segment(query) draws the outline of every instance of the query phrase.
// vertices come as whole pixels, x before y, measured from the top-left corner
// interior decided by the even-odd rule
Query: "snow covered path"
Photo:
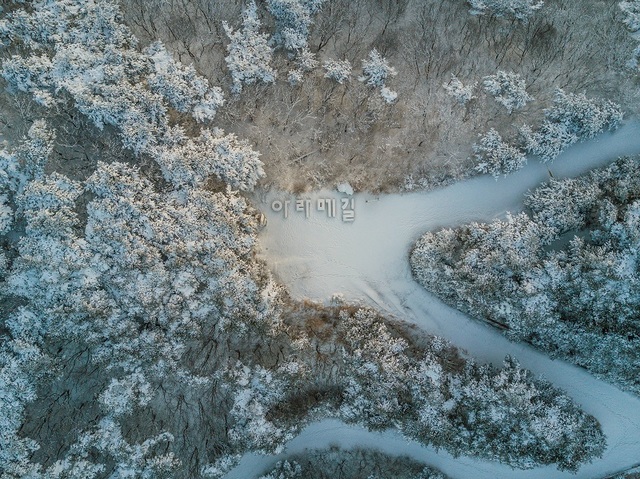
[[[393,454],[407,454],[437,467],[454,478],[587,478],[598,478],[640,463],[640,400],[592,377],[584,371],[561,361],[553,361],[529,347],[508,342],[499,332],[445,305],[424,290],[412,279],[408,262],[409,248],[422,233],[445,226],[453,226],[471,221],[486,221],[522,208],[522,195],[548,178],[549,173],[546,166],[534,161],[527,168],[497,182],[491,177],[479,177],[435,191],[376,197],[365,194],[355,194],[355,223],[342,223],[339,210],[336,219],[314,209],[319,198],[343,198],[343,193],[325,191],[306,196],[312,200],[310,218],[294,210],[294,199],[270,192],[258,205],[267,216],[268,224],[260,238],[262,253],[278,280],[286,284],[294,297],[326,301],[333,293],[342,293],[347,301],[360,301],[417,324],[426,331],[447,338],[479,360],[500,364],[506,354],[514,356],[525,366],[565,390],[587,411],[599,420],[606,435],[608,446],[603,458],[585,466],[575,475],[548,468],[520,471],[495,463],[462,457],[458,458],[406,441],[394,432],[378,434],[330,420],[311,425],[288,445],[288,452],[300,451],[307,447],[324,447],[333,444],[373,446]],[[604,165],[621,155],[640,153],[640,124],[628,124],[612,134],[605,134],[594,140],[574,146],[549,166],[555,178],[576,176],[593,168]],[[246,455],[242,463],[226,477],[253,477],[276,459]],[[288,220],[271,208],[272,200],[292,200]]]

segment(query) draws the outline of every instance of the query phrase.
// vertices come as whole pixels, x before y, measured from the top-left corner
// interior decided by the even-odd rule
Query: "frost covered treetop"
[[[465,85],[454,75],[452,74],[450,82],[443,84],[443,88],[444,88],[448,95],[452,96],[457,102],[463,105],[467,104],[471,100],[476,98],[474,91],[477,86],[477,82],[471,84]]]
[[[322,7],[326,0],[267,0],[267,6],[268,10],[275,19],[276,23],[276,32],[272,38],[272,44],[290,51],[300,51],[305,49],[307,45],[310,28],[313,22],[312,18]]]
[[[374,48],[369,54],[368,59],[363,60],[363,74],[358,80],[364,82],[369,85],[382,87],[385,86],[385,82],[388,77],[397,75],[397,71],[389,65],[386,59]]]
[[[496,101],[504,106],[510,114],[514,110],[523,108],[527,103],[535,99],[526,92],[526,85],[524,80],[518,74],[498,70],[496,74],[485,77],[483,81],[484,89],[495,98]]]
[[[161,42],[155,42],[143,51],[151,59],[152,70],[147,76],[147,81],[152,91],[161,94],[173,108],[182,113],[190,112],[197,121],[205,121],[213,119],[218,108],[222,106],[224,102],[222,91],[219,87],[210,87],[207,79],[197,73],[193,65],[184,66],[180,63],[176,62]]]
[[[242,13],[243,21],[242,28],[235,31],[224,21],[223,26],[230,42],[227,46],[228,55],[224,58],[232,75],[233,83],[232,92],[237,94],[242,91],[243,85],[252,84],[258,81],[265,83],[274,83],[276,75],[275,70],[270,66],[273,52],[268,42],[268,35],[260,32],[261,23],[258,17],[256,4],[252,1]]]
[[[325,70],[325,77],[333,80],[340,84],[342,84],[350,79],[352,68],[351,63],[347,60],[337,60],[329,59],[324,62],[323,66]]]
[[[630,31],[635,32],[640,30],[640,0],[632,0],[628,1],[623,1],[618,4],[625,16],[623,23],[628,27]]]
[[[484,15],[488,14],[509,19],[514,19],[525,23],[535,12],[543,7],[544,3],[542,0],[467,0],[471,7],[470,13],[473,15]]]

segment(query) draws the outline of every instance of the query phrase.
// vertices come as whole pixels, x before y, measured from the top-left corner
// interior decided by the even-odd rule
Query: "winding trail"
[[[445,337],[480,361],[500,364],[506,355],[513,355],[524,366],[568,392],[584,409],[599,420],[607,439],[607,448],[602,458],[582,467],[577,474],[563,473],[551,467],[521,471],[493,462],[453,456],[405,440],[397,432],[374,433],[333,420],[326,420],[311,425],[287,445],[287,453],[333,444],[370,446],[394,454],[406,454],[436,467],[453,478],[501,479],[600,478],[640,463],[640,399],[594,378],[583,370],[559,360],[552,360],[528,346],[510,342],[497,331],[445,305],[418,285],[412,278],[408,262],[409,250],[417,238],[426,231],[473,221],[487,221],[521,209],[523,194],[548,179],[549,172],[546,166],[533,160],[526,168],[498,181],[486,176],[472,179],[435,191],[377,196],[354,194],[356,221],[344,224],[339,217],[330,218],[313,208],[309,218],[292,208],[287,219],[271,208],[272,200],[285,200],[285,194],[268,193],[258,203],[269,222],[260,237],[262,255],[278,280],[286,284],[294,297],[325,301],[335,293],[342,293],[348,302],[359,301],[415,323],[428,332]],[[573,146],[549,167],[556,178],[576,176],[608,163],[620,156],[640,153],[640,124],[632,123],[590,141]],[[244,456],[239,466],[227,475],[228,479],[254,477],[277,460],[277,456],[266,457],[248,454]],[[314,205],[317,198],[346,196],[336,192],[323,191],[308,195]]]

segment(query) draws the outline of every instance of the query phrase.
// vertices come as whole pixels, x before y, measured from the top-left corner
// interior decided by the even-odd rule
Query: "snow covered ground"
[[[409,248],[424,231],[475,221],[486,221],[522,208],[522,195],[550,177],[548,168],[534,160],[521,171],[497,181],[487,176],[471,179],[436,191],[375,197],[367,194],[355,194],[355,221],[347,224],[340,219],[340,198],[350,198],[336,191],[325,191],[298,197],[311,199],[311,210],[307,219],[304,211],[295,211],[295,199],[273,191],[259,199],[258,205],[267,217],[269,223],[260,236],[262,253],[278,280],[286,284],[294,297],[326,301],[335,293],[342,293],[348,302],[359,301],[415,323],[427,331],[447,338],[479,360],[500,364],[506,354],[514,356],[525,366],[565,390],[587,411],[599,420],[606,435],[608,446],[603,458],[583,467],[576,475],[561,473],[550,467],[524,471],[514,470],[500,464],[462,457],[458,458],[406,441],[393,431],[378,435],[331,419],[311,425],[289,444],[286,452],[294,452],[313,447],[325,447],[332,444],[372,446],[389,453],[406,454],[437,467],[454,478],[584,478],[598,478],[640,463],[640,400],[592,377],[583,370],[561,361],[554,361],[527,346],[511,343],[498,332],[445,305],[424,290],[412,279],[408,262]],[[640,153],[640,124],[623,125],[618,131],[572,147],[548,167],[556,178],[579,175],[623,155]],[[228,478],[253,477],[277,458],[247,455]],[[337,198],[338,210],[335,218],[329,218],[323,211],[316,211],[317,199]],[[273,201],[291,201],[288,219],[283,218],[284,204],[279,212],[272,210]]]

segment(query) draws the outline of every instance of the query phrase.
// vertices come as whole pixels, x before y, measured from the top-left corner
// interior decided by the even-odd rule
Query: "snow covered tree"
[[[313,22],[312,17],[319,12],[326,0],[267,0],[267,6],[268,10],[274,18],[276,23],[276,31],[272,38],[272,42],[276,45],[292,52],[296,52],[307,48],[310,29]]]
[[[74,302],[68,300],[69,292],[79,290],[86,260],[75,237],[76,216],[74,210],[76,196],[82,191],[77,184],[56,173],[26,182],[18,189],[15,199],[18,218],[26,220],[25,233],[18,242],[18,256],[14,261],[2,287],[3,293],[19,297],[23,294],[29,307],[20,307],[4,318],[5,331],[11,336],[2,338],[0,352],[0,407],[4,412],[0,427],[0,460],[8,477],[61,477],[55,472],[64,468],[55,465],[45,472],[40,465],[30,461],[30,455],[40,447],[35,441],[23,437],[18,433],[26,406],[36,399],[36,389],[55,367],[55,361],[45,353],[45,339],[56,337],[60,327],[54,309],[58,307],[65,311],[63,317],[70,313]],[[83,470],[90,479],[101,468],[83,467],[78,463],[70,469]],[[35,151],[47,151],[48,147],[36,141]],[[37,158],[36,164],[42,165],[42,158]]]
[[[301,71],[306,73],[311,71],[317,67],[319,63],[315,56],[310,50],[305,48],[299,54],[296,59],[296,63],[298,67]]]
[[[74,446],[75,452],[80,453],[87,451],[94,450],[113,461],[113,470],[111,477],[118,478],[122,477],[141,478],[169,478],[173,476],[174,469],[178,466],[179,462],[174,456],[172,452],[166,452],[168,444],[174,441],[174,437],[168,433],[162,433],[154,437],[147,439],[140,443],[130,444],[123,435],[121,426],[111,416],[101,419],[93,431],[83,434]]]
[[[251,323],[261,325],[272,314],[268,278],[260,277],[253,264],[252,249],[256,225],[245,201],[232,194],[215,194],[196,189],[160,194],[136,170],[119,163],[101,164],[85,185],[95,197],[88,206],[85,236],[81,237],[75,209],[81,185],[56,173],[28,182],[16,198],[17,212],[27,225],[18,245],[19,257],[14,260],[6,282],[11,294],[28,302],[30,309],[10,317],[5,324],[26,353],[25,342],[59,341],[71,350],[90,348],[90,363],[102,374],[123,373],[107,382],[97,399],[110,420],[80,438],[67,455],[59,458],[44,477],[96,477],[107,463],[118,471],[137,471],[135,477],[164,477],[175,465],[174,457],[158,450],[160,443],[154,438],[133,443],[125,440],[116,419],[148,406],[158,381],[180,381],[191,387],[201,381],[180,364],[186,343],[204,334],[216,337],[224,330],[243,330]],[[26,477],[34,465],[27,460],[36,443],[11,435],[0,438],[1,452],[11,463],[16,477]],[[30,362],[27,367],[30,382],[39,369]],[[14,401],[13,393],[2,390],[0,396]],[[87,462],[88,454],[99,463]],[[30,394],[21,404],[34,400]],[[23,381],[14,369],[10,374]],[[19,408],[16,421],[23,421]]]
[[[48,315],[57,308],[67,308],[74,309],[73,300],[69,294],[69,288],[75,291],[82,289],[88,259],[83,243],[76,235],[78,220],[75,210],[75,201],[82,191],[81,185],[57,173],[54,173],[39,180],[32,181],[16,199],[19,214],[26,220],[25,235],[19,240],[18,247],[19,256],[14,262],[13,267],[6,281],[13,295],[28,298],[35,314]]]
[[[49,156],[53,149],[53,143],[55,136],[44,120],[36,120],[31,126],[26,137],[16,152],[17,157],[27,181],[34,179],[41,179],[44,174],[44,169]]]
[[[270,66],[273,52],[268,43],[268,35],[260,32],[261,24],[257,14],[256,4],[252,0],[242,14],[243,24],[240,30],[234,31],[225,21],[223,25],[230,42],[227,46],[228,55],[224,58],[232,75],[233,82],[232,91],[237,94],[241,92],[244,85],[252,84],[258,81],[265,83],[274,83],[276,76],[276,71]]]
[[[6,20],[4,36],[14,44],[20,43],[33,50],[33,56],[23,58],[15,56],[8,62],[3,62],[2,74],[9,84],[38,98],[46,91],[51,98],[61,90],[69,93],[80,111],[88,116],[100,129],[107,123],[119,129],[125,146],[139,153],[157,140],[156,136],[166,127],[164,116],[166,109],[162,101],[162,96],[150,92],[143,84],[142,74],[146,73],[153,62],[135,49],[136,41],[129,30],[121,23],[117,5],[107,0],[103,0],[82,8],[62,8],[55,2],[36,2],[28,15],[13,11]],[[59,35],[52,34],[59,31]]]
[[[259,479],[302,479],[302,469],[299,463],[294,461],[290,462],[286,460],[284,461],[280,461],[275,465],[274,469],[267,474],[259,477]]]
[[[53,173],[40,180],[34,180],[28,183],[16,200],[18,212],[26,221],[26,232],[35,239],[41,236],[65,238],[72,237],[78,222],[75,210],[75,203],[82,190],[81,185],[57,173]]]
[[[495,98],[495,100],[506,108],[509,114],[513,111],[523,107],[529,102],[535,99],[527,93],[525,82],[518,74],[501,71],[497,71],[495,75],[488,76],[483,79],[484,89]]]
[[[0,235],[7,233],[10,229],[12,225],[14,217],[14,211],[11,202],[11,198],[19,183],[18,172],[18,163],[14,156],[3,150],[0,153]]]
[[[239,463],[241,456],[238,454],[224,454],[216,459],[214,463],[207,464],[202,467],[200,471],[202,476],[208,479],[220,479],[223,477]]]
[[[4,214],[10,215],[8,202],[12,201],[15,194],[19,194],[29,182],[35,179],[42,179],[44,175],[44,169],[53,147],[54,134],[43,120],[34,121],[27,134],[13,151],[0,150],[0,194],[4,198],[3,202],[5,206],[3,210]]]
[[[202,185],[210,176],[214,175],[231,187],[246,191],[252,191],[258,180],[264,176],[263,164],[259,159],[260,154],[251,148],[247,141],[240,140],[233,134],[225,134],[219,129],[203,129],[199,137],[191,138],[181,137],[178,131],[174,136],[174,144],[155,148],[152,152],[152,156],[161,168],[166,179],[177,187]]]
[[[304,79],[303,72],[299,69],[293,69],[288,72],[287,80],[290,85],[294,86],[298,85],[302,83]]]
[[[640,30],[640,1],[636,0],[631,0],[629,1],[623,1],[618,4],[620,8],[625,16],[623,21],[630,31],[633,32]]]
[[[456,76],[452,74],[451,79],[449,83],[444,83],[443,86],[448,95],[452,96],[457,102],[463,105],[467,104],[471,100],[476,98],[474,91],[477,86],[477,82],[468,85],[464,85]]]
[[[29,183],[17,200],[18,211],[26,220],[26,234],[18,244],[20,257],[15,260],[7,281],[13,295],[29,299],[34,310],[56,319],[57,335],[82,341],[94,347],[93,358],[123,371],[136,372],[141,365],[156,366],[155,375],[177,368],[185,340],[203,330],[244,329],[249,324],[261,324],[270,314],[271,295],[262,295],[256,272],[249,264],[256,222],[246,210],[246,203],[233,195],[213,194],[198,189],[161,195],[134,169],[115,163],[101,164],[85,185],[96,197],[89,205],[85,236],[79,237],[75,200],[82,191],[81,186],[56,173]]]
[[[275,424],[267,418],[268,411],[274,405],[285,397],[286,382],[259,366],[250,367],[239,363],[227,372],[229,380],[227,387],[233,390],[234,403],[230,413],[234,422],[229,431],[230,438],[234,443],[253,450],[279,453],[283,448],[284,442],[293,437],[291,433]]]
[[[473,15],[483,15],[487,14],[508,19],[513,19],[522,22],[526,22],[535,12],[543,7],[544,3],[542,0],[467,0],[471,7],[470,13]]]
[[[545,110],[545,119],[538,130],[534,131],[526,125],[520,129],[524,142],[524,148],[530,153],[540,156],[544,162],[551,161],[556,157],[568,146],[580,140],[592,138],[607,130],[613,130],[617,128],[622,120],[623,114],[619,105],[607,100],[587,98],[585,94],[578,94],[566,93],[560,89],[556,91],[553,106]]]
[[[207,79],[199,75],[192,65],[184,67],[181,63],[176,62],[161,42],[154,42],[144,50],[144,54],[148,56],[152,63],[152,70],[147,76],[147,81],[152,91],[161,94],[167,101],[171,107],[182,113],[191,113],[196,120],[201,122],[213,119],[217,110],[224,102],[222,91],[219,87],[210,87]]]
[[[488,173],[492,175],[497,179],[501,174],[505,176],[523,167],[526,163],[526,154],[519,149],[506,143],[495,129],[491,129],[483,136],[482,136],[479,143],[472,146],[478,162],[475,169],[481,173]]]
[[[359,81],[366,82],[367,85],[381,87],[385,87],[385,82],[389,77],[397,75],[395,68],[391,67],[385,58],[374,48],[374,49],[370,51],[368,59],[363,60],[363,75],[359,77]]]
[[[385,82],[389,77],[397,75],[396,70],[388,64],[387,60],[374,48],[369,54],[369,58],[363,61],[363,75],[359,77],[359,81],[364,82],[368,85],[381,88],[381,95],[387,103],[393,103],[397,98],[397,93],[386,87]]]
[[[134,371],[139,358],[136,351],[146,350],[145,361],[161,360],[167,367],[174,367],[180,356],[184,341],[203,330],[243,329],[252,323],[259,324],[270,315],[270,297],[261,296],[255,269],[249,266],[256,221],[246,212],[247,204],[235,195],[213,194],[197,188],[161,195],[135,170],[122,164],[99,164],[98,170],[87,180],[87,187],[97,198],[88,205],[86,240],[93,253],[91,268],[99,274],[97,279],[100,290],[92,294],[94,304],[105,303],[98,311],[89,310],[96,316],[91,333],[98,341],[105,335],[115,335],[109,342],[117,350],[105,349],[103,357],[122,358],[121,367]],[[116,330],[112,324],[115,315],[121,323]]]
[[[640,1],[636,0],[632,0],[628,1],[623,1],[618,4],[624,15],[623,22],[632,34],[636,34],[640,28]],[[634,50],[631,59],[628,61],[627,66],[632,69],[636,69],[638,66],[638,61],[640,57],[640,44]]]
[[[385,102],[390,104],[394,103],[397,99],[398,95],[397,92],[393,91],[386,87],[382,87],[380,91],[381,96]]]
[[[12,225],[13,221],[13,209],[10,205],[8,196],[5,194],[0,194],[0,235],[6,234],[10,229]]]
[[[387,454],[374,449],[360,447],[344,449],[336,445],[331,445],[325,449],[305,449],[304,452],[291,455],[284,461],[280,461],[266,474],[259,479],[314,479],[337,478],[342,477],[352,479],[379,479],[392,477],[396,479],[449,479],[447,476],[420,461],[404,456]]]
[[[26,12],[17,8],[0,20],[0,36],[28,58],[15,57],[4,63],[5,78],[43,104],[73,118],[73,107],[88,117],[99,129],[112,125],[125,145],[144,158],[169,158],[164,173],[175,182],[161,192],[135,168],[119,163],[101,163],[84,184],[55,173],[45,174],[45,162],[53,147],[53,136],[43,122],[35,122],[23,144],[12,151],[0,151],[0,188],[3,228],[14,215],[22,228],[12,242],[17,245],[10,255],[0,254],[0,274],[3,304],[7,306],[0,321],[3,336],[0,346],[0,470],[10,478],[175,477],[172,437],[162,434],[145,440],[145,430],[156,429],[133,413],[167,414],[162,409],[175,400],[176,382],[192,394],[195,385],[209,385],[185,356],[195,347],[255,328],[269,329],[277,290],[255,260],[253,248],[257,225],[252,208],[232,190],[216,193],[199,188],[210,175],[216,175],[230,187],[249,190],[263,174],[258,154],[245,143],[216,129],[189,139],[180,126],[169,126],[169,109],[192,114],[198,119],[209,119],[219,104],[212,91],[192,69],[177,64],[159,43],[138,52],[135,40],[122,24],[116,1],[69,2],[35,1]],[[50,467],[30,462],[39,446],[23,432],[25,407],[47,409],[52,426],[35,431]],[[55,351],[55,363],[46,365],[40,350]],[[168,404],[153,402],[160,383]],[[48,369],[57,373],[42,384],[37,375]],[[84,211],[77,198],[84,193],[89,202]],[[70,422],[68,414],[74,408],[78,413]],[[84,422],[90,414],[93,427]],[[99,408],[108,416],[100,420]]]
[[[608,100],[587,98],[585,94],[578,94],[566,93],[559,88],[555,95],[553,107],[545,111],[545,116],[550,122],[563,125],[571,132],[582,138],[592,138],[603,131],[616,129],[622,121],[623,114],[620,106]]]
[[[107,414],[113,418],[118,418],[124,415],[132,412],[135,406],[139,407],[147,405],[152,400],[152,388],[142,372],[136,371],[121,379],[113,378],[107,388],[100,394],[99,401]]]
[[[347,60],[337,60],[329,59],[323,63],[323,67],[325,70],[325,77],[333,80],[340,84],[342,84],[350,79],[352,68],[351,63]]]
[[[469,313],[491,318],[494,324],[509,324],[512,318],[519,318],[503,300],[501,292],[520,289],[519,278],[536,265],[542,248],[547,242],[550,235],[545,227],[534,222],[525,213],[517,215],[508,215],[505,220],[496,220],[488,224],[472,223],[456,230],[445,229],[424,235],[416,244],[411,256],[412,271],[417,280],[428,289],[435,291],[448,301]],[[488,305],[480,311],[465,305],[465,298],[470,297],[476,298],[480,295],[485,295]],[[457,249],[464,246],[455,262],[450,261]]]
[[[342,324],[345,329],[345,353],[349,355],[349,362],[352,368],[348,377],[344,395],[345,399],[340,410],[342,417],[351,422],[363,422],[369,427],[376,429],[385,429],[400,421],[408,412],[408,405],[401,400],[402,396],[408,393],[407,377],[410,366],[409,358],[404,353],[409,346],[403,338],[394,338],[388,328],[372,310],[361,309],[353,315],[349,315],[345,312],[341,313]]]
[[[3,476],[10,479],[28,477],[38,477],[41,467],[30,461],[31,454],[39,448],[38,442],[24,437],[19,432],[24,419],[24,413],[26,406],[36,398],[37,383],[42,369],[42,353],[36,344],[26,342],[18,330],[15,340],[4,340],[0,346],[0,409],[4,412],[0,417],[0,460]],[[20,310],[16,315],[31,315],[27,310]],[[21,320],[14,317],[14,325],[11,329],[15,331],[15,323],[21,324]]]
[[[468,424],[473,430],[472,437],[479,430],[490,436],[493,431],[504,437],[504,444],[527,452],[531,458],[542,457],[557,463],[559,469],[576,471],[587,455],[593,457],[602,454],[605,444],[604,435],[597,433],[598,425],[594,418],[580,412],[567,396],[543,381],[537,379],[528,371],[522,368],[514,358],[507,357],[499,371],[491,371],[485,366],[473,366],[467,370],[468,378],[456,388],[455,403],[451,411],[457,421]],[[535,445],[522,440],[528,437],[537,437]],[[482,447],[483,439],[476,436],[475,445]],[[575,436],[581,438],[579,442],[574,441]]]
[[[296,68],[289,71],[287,80],[292,85],[298,85],[304,81],[304,73],[310,72],[317,67],[319,63],[314,54],[305,47],[296,57]]]
[[[47,107],[51,107],[55,105],[56,101],[50,91],[52,81],[49,76],[52,65],[50,58],[45,55],[35,55],[25,58],[14,56],[3,61],[1,74],[8,83],[10,90],[31,93],[38,104]]]
[[[586,182],[579,179],[568,179],[559,180],[552,179],[547,183],[540,186],[534,191],[528,194],[524,204],[534,212],[533,217],[535,221],[552,229],[554,236],[560,235],[570,231],[581,231],[586,225],[586,219],[597,203],[602,195],[602,190],[593,182]]]
[[[77,109],[87,116],[99,129],[103,129],[105,125],[112,125],[118,129],[123,146],[138,155],[143,154],[156,144],[167,127],[166,113],[168,108],[163,104],[161,95],[149,91],[142,84],[132,85],[123,83],[116,85],[109,85],[102,88],[97,93],[74,91]]]
[[[523,142],[524,148],[528,153],[539,156],[543,162],[548,162],[553,160],[558,156],[569,146],[579,141],[579,137],[568,129],[565,125],[551,122],[545,120],[537,131],[533,131],[527,124],[520,128],[520,134]]]

